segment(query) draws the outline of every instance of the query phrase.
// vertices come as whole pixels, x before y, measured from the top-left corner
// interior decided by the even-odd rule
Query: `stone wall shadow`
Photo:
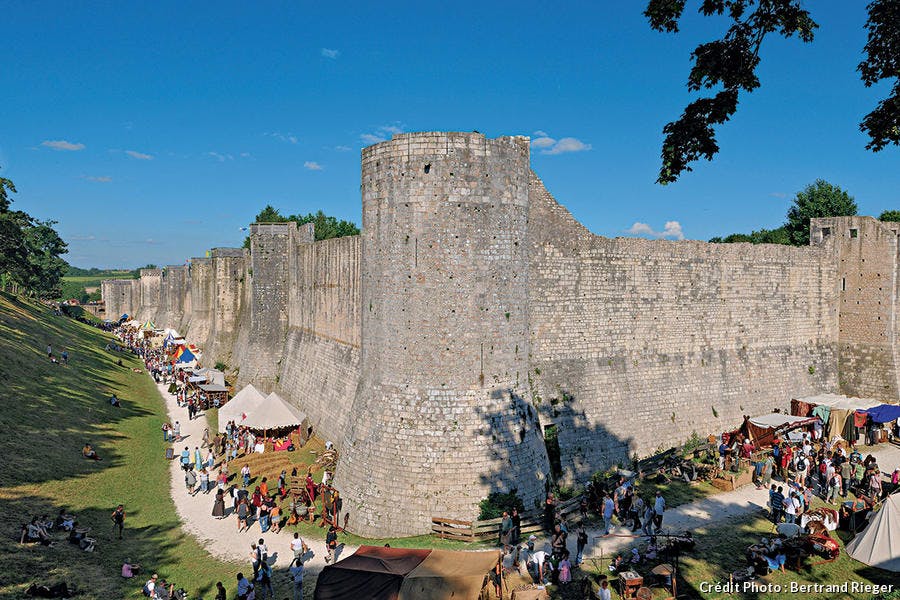
[[[630,457],[633,451],[632,439],[618,435],[601,424],[591,423],[583,411],[577,409],[577,398],[566,393],[566,402],[552,402],[531,403],[511,389],[492,391],[492,398],[509,398],[509,403],[502,412],[476,408],[479,418],[499,441],[513,437],[520,444],[527,444],[533,451],[527,447],[516,458],[532,459],[528,465],[517,465],[499,460],[493,469],[480,475],[480,481],[493,492],[505,492],[511,489],[522,489],[515,477],[517,473],[539,473],[543,484],[537,506],[534,498],[524,499],[526,510],[535,509],[543,500],[544,494],[555,485],[583,485],[589,482],[592,474],[618,464],[626,468],[630,467]],[[553,430],[559,443],[559,468],[555,470],[551,461],[553,450],[548,448],[547,434]],[[504,458],[501,453],[497,453],[498,460]]]

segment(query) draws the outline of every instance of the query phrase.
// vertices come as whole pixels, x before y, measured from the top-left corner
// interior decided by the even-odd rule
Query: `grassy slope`
[[[102,332],[64,317],[56,317],[43,306],[15,302],[0,295],[0,387],[4,392],[4,409],[0,414],[0,452],[5,459],[0,465],[0,598],[18,598],[31,581],[53,582],[66,580],[87,591],[83,598],[138,598],[141,581],[126,582],[118,575],[122,561],[128,557],[187,589],[193,597],[208,595],[218,578],[230,586],[236,567],[214,560],[190,537],[182,534],[169,493],[169,475],[160,428],[164,418],[164,408],[148,376],[131,371],[142,366],[131,356],[122,355],[125,367],[115,365],[116,356],[104,351],[106,340]],[[98,541],[96,553],[85,553],[64,541],[51,548],[17,545],[19,526],[33,515],[55,515],[62,506],[75,513]],[[124,503],[128,513],[125,541],[114,539],[109,515],[117,503]],[[49,363],[44,353],[47,343],[70,350],[70,367]],[[104,461],[98,463],[82,459],[80,451],[86,440],[94,444]],[[106,400],[113,391],[124,401],[121,409],[112,408]]]

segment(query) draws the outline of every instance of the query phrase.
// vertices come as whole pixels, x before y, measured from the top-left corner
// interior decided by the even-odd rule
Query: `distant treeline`
[[[731,243],[778,244],[802,246],[809,244],[810,219],[843,216],[852,216],[857,214],[857,206],[853,197],[839,187],[820,179],[796,194],[791,207],[786,214],[786,222],[780,227],[773,229],[762,229],[748,233],[735,233],[722,237],[717,236],[710,239],[710,243]],[[885,210],[878,218],[882,221],[900,221],[900,210]]]
[[[321,240],[356,235],[360,235],[360,229],[355,223],[344,220],[339,220],[335,217],[326,215],[321,209],[315,213],[301,214],[285,216],[281,214],[279,210],[268,204],[255,218],[255,222],[261,223],[284,222],[294,221],[300,225],[312,223],[314,227],[315,240]],[[250,237],[247,236],[242,247],[250,249]]]

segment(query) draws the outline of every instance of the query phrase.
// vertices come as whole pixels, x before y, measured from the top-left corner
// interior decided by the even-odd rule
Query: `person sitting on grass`
[[[82,453],[84,458],[96,461],[100,461],[102,460],[97,454],[90,443],[86,443],[83,448]]]
[[[121,405],[120,401],[116,395],[117,394],[112,394],[112,395],[109,400],[112,407],[121,407]]]
[[[75,520],[75,516],[65,512],[65,509],[60,509],[59,514],[54,521],[54,529],[60,530],[71,531],[74,526]]]
[[[38,523],[38,518],[34,517],[30,523],[22,526],[20,541],[21,544],[30,543],[39,543],[46,546],[50,546],[52,542],[51,538],[43,528]]]
[[[122,566],[121,571],[121,576],[124,578],[131,578],[140,572],[141,566],[136,563],[131,563],[130,559],[126,558]]]

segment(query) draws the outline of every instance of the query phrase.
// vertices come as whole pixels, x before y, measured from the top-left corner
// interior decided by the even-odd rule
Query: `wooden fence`
[[[466,521],[436,517],[432,517],[432,534],[440,538],[468,542],[499,540],[500,528],[502,517],[479,521]],[[521,513],[520,535],[526,536],[543,530],[543,513],[536,511]],[[557,511],[565,517],[578,512],[580,505],[580,496],[557,505]]]

